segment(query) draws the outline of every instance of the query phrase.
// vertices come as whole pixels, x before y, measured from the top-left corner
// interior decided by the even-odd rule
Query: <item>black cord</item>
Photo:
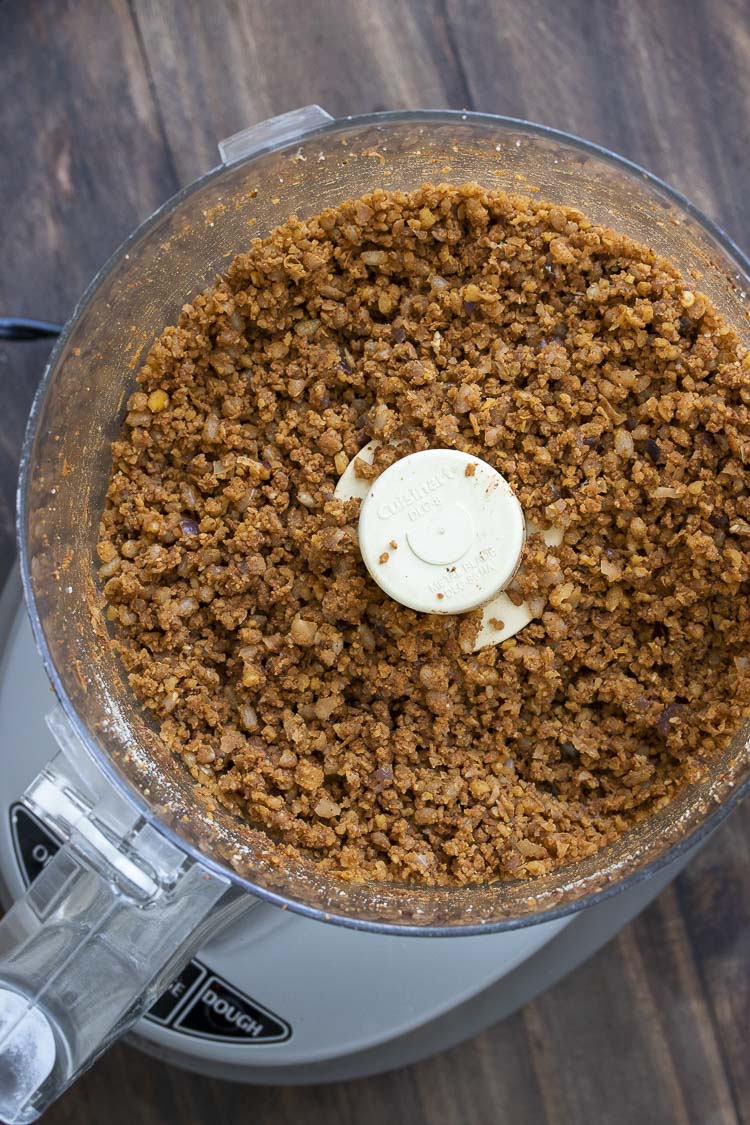
[[[0,317],[0,340],[10,340],[14,341],[33,340],[45,338],[53,338],[59,336],[62,330],[62,326],[57,324],[33,319],[13,317]]]

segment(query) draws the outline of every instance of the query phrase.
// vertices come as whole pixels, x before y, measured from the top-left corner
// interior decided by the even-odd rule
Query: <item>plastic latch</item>
[[[185,865],[185,854],[145,822],[136,807],[115,789],[88,755],[68,719],[59,707],[47,716],[47,725],[63,751],[50,761],[25,790],[22,800],[26,806],[52,828],[60,839],[67,841],[75,836],[77,845],[95,868],[107,870],[123,892],[140,901],[148,901],[179,877]]]
[[[277,147],[291,143],[332,122],[334,118],[321,107],[315,104],[296,109],[261,122],[238,132],[220,142],[218,146],[222,161],[225,166],[230,166],[262,150]]]

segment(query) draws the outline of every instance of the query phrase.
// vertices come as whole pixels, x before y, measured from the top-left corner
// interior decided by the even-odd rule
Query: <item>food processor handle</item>
[[[64,750],[32,781],[22,801],[64,843],[26,892],[0,921],[0,1120],[12,1125],[34,1121],[116,1038],[128,1030],[143,1014],[207,937],[257,901],[193,860],[144,819],[127,799],[119,794],[84,751],[67,719],[57,710],[47,721]]]

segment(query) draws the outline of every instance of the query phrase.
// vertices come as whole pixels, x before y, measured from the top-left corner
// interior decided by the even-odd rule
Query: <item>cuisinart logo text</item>
[[[458,471],[452,466],[442,466],[435,474],[420,484],[414,486],[389,501],[380,504],[377,509],[377,515],[382,520],[388,520],[406,511],[409,520],[413,522],[434,509],[442,506],[442,498],[437,494],[448,483],[456,477]]]

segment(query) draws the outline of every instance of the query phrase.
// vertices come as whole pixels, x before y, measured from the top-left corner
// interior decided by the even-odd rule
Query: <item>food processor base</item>
[[[460,1044],[513,1013],[579,966],[610,940],[663,890],[687,862],[683,858],[678,864],[603,903],[579,914],[564,930],[511,971],[445,1013],[402,1035],[397,1034],[372,1048],[351,1052],[343,1041],[339,1056],[299,1065],[267,1066],[260,1051],[249,1057],[219,1057],[183,1050],[181,1043],[158,1040],[142,1024],[128,1038],[132,1044],[163,1061],[206,1076],[257,1085],[310,1085],[362,1078],[413,1064]],[[491,943],[502,940],[503,935],[493,935],[477,939]],[[404,992],[408,996],[408,981],[403,982]],[[435,939],[449,944],[453,939]]]
[[[309,1084],[361,1077],[403,1066],[453,1046],[513,1012],[585,960],[651,901],[690,859],[690,853],[656,875],[572,917],[504,933],[452,938],[401,937],[330,926],[255,899],[241,919],[204,946],[143,1018],[130,1038],[135,1045],[175,1065],[211,1076],[260,1084]],[[27,622],[18,575],[14,569],[0,598],[0,726],[4,768],[0,777],[0,874],[5,905],[20,895],[57,848],[57,840],[17,801],[29,782],[57,750],[44,719],[56,704]]]

